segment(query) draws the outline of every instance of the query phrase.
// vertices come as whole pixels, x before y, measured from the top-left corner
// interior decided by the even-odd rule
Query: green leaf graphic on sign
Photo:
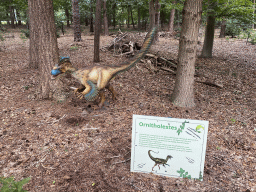
[[[181,168],[179,168],[181,169],[177,171],[180,175],[180,177],[191,179],[191,175],[188,175],[188,172],[185,172],[185,170]]]
[[[204,127],[202,125],[198,125],[196,128],[196,132],[200,133],[202,132],[198,130],[203,129],[204,131]]]
[[[182,124],[181,126],[180,124],[180,127],[177,131],[178,135],[180,135],[180,134],[185,127],[185,123],[190,123],[186,121],[185,120]]]

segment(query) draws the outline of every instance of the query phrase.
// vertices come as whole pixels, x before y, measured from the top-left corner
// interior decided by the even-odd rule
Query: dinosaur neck
[[[152,29],[147,35],[140,51],[137,55],[128,61],[123,63],[118,67],[114,68],[116,69],[113,74],[112,77],[112,78],[116,76],[116,75],[120,73],[128,70],[135,66],[136,63],[139,62],[148,51],[151,45],[157,30],[157,27],[156,27]]]

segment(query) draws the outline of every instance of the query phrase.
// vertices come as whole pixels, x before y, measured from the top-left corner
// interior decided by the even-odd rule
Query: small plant
[[[15,180],[14,182],[14,177],[10,177],[6,178],[4,177],[0,177],[0,183],[2,184],[2,188],[0,190],[2,192],[25,192],[27,191],[22,189],[23,185],[29,182],[31,178],[29,177],[17,182]]]
[[[235,119],[231,118],[232,125],[233,124],[237,121]]]
[[[70,47],[70,50],[78,50],[79,47],[77,46],[74,46]]]

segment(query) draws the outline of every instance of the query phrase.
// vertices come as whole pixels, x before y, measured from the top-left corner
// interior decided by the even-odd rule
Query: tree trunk
[[[17,18],[18,20],[18,24],[19,26],[22,25],[20,16],[20,12],[16,9]]]
[[[196,48],[198,40],[198,35],[201,17],[202,11],[202,0],[186,0],[184,6],[183,11],[182,28],[180,37],[179,46],[178,59],[179,57],[178,63],[175,86],[172,96],[172,101],[176,106],[183,107],[195,107],[194,96],[194,80],[195,68],[196,52]]]
[[[99,50],[100,46],[100,33],[101,25],[100,27],[101,23],[101,0],[96,0],[96,6],[95,21],[95,25],[94,42],[94,62],[100,62]]]
[[[67,9],[65,9],[66,20],[67,22],[67,27],[70,27],[70,17],[69,10]]]
[[[10,13],[11,25],[12,28],[15,28],[15,20],[14,7],[13,6],[9,6]]]
[[[81,41],[82,40],[81,37],[80,19],[79,6],[79,0],[72,0],[73,15],[73,19],[74,33],[74,41],[77,42]]]
[[[107,36],[109,35],[108,25],[107,10],[106,1],[108,0],[103,0],[103,5],[104,19],[104,35]]]
[[[130,20],[129,21],[130,17],[130,6],[128,6],[127,9],[128,14],[127,15],[127,28],[130,28],[130,24],[129,26]]]
[[[160,11],[161,5],[159,4],[159,0],[155,0],[155,24],[160,30]]]
[[[226,20],[224,19],[221,23],[221,29],[219,38],[225,38],[226,26]]]
[[[94,32],[93,21],[93,10],[92,1],[94,0],[90,0],[90,32]]]
[[[29,10],[30,32],[29,65],[32,68],[39,68],[40,72],[40,84],[39,91],[40,93],[39,98],[45,99],[51,97],[52,90],[56,89],[56,85],[54,81],[51,81],[51,69],[58,61],[59,56],[57,42],[56,30],[54,18],[53,4],[52,1],[32,0],[28,1]]]
[[[116,24],[116,3],[114,3],[113,6],[113,15],[112,13],[113,17],[113,26],[115,30]]]
[[[169,25],[169,29],[168,29],[171,34],[175,33],[174,32],[174,23],[175,13],[175,9],[172,9],[170,15]],[[175,4],[175,2],[172,3]]]
[[[155,23],[155,11],[154,4],[154,0],[150,0],[149,3],[149,14],[150,20],[149,18],[150,22],[149,27],[151,29],[154,27]]]
[[[138,4],[138,30],[142,29],[141,28],[141,17],[140,10],[140,6]]]
[[[205,32],[205,36],[204,43],[201,55],[201,57],[205,57],[208,58],[212,57],[212,53],[214,37],[214,32],[215,20],[214,13],[208,13],[207,20],[207,24]]]
[[[133,29],[135,29],[135,26],[133,16],[132,7],[130,6],[131,19],[132,21]]]

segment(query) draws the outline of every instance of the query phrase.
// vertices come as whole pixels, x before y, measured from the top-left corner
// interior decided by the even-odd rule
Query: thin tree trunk
[[[226,29],[226,20],[224,19],[221,23],[221,29],[219,38],[224,38],[225,37]]]
[[[130,20],[129,21],[130,17],[130,6],[128,6],[127,9],[128,14],[127,15],[127,28],[130,28],[130,24],[129,26]]]
[[[93,10],[92,1],[94,0],[90,0],[90,32],[94,32],[93,21]]]
[[[201,17],[202,11],[202,0],[186,0],[184,6],[183,11],[182,28],[180,37],[179,46],[178,59],[179,57],[178,63],[175,86],[172,96],[172,101],[176,106],[185,107],[195,107],[194,96],[194,77],[195,71],[196,49],[198,39],[198,35]]]
[[[67,22],[67,27],[70,27],[70,17],[69,10],[67,9],[65,9],[66,20]]]
[[[72,0],[73,15],[73,19],[74,33],[74,41],[77,42],[81,41],[82,40],[81,37],[80,19],[79,6],[79,0]]]
[[[159,4],[159,0],[155,0],[155,24],[160,30],[160,11],[161,5]]]
[[[116,24],[116,3],[114,3],[113,6],[113,15],[112,13],[113,17],[113,26],[115,30]]]
[[[134,30],[135,28],[135,26],[133,16],[132,7],[130,6],[129,5],[130,9],[131,17],[133,28]]]
[[[13,6],[9,6],[10,13],[11,23],[11,27],[14,28],[15,28],[15,20],[14,7]]]
[[[207,24],[205,32],[205,36],[204,43],[201,55],[201,57],[205,57],[208,58],[212,57],[213,44],[214,38],[214,32],[215,20],[214,13],[208,13],[207,22]]]
[[[174,23],[175,13],[175,9],[172,9],[170,14],[169,27],[169,31],[172,35],[174,32]],[[175,2],[172,3],[175,4]]]
[[[20,12],[16,9],[17,18],[18,20],[18,24],[19,26],[22,25],[20,16]]]
[[[154,4],[154,0],[150,0],[149,3],[149,14],[150,20],[149,18],[150,22],[149,27],[151,29],[154,27],[155,23],[155,11]]]
[[[108,25],[107,10],[106,1],[108,0],[103,0],[103,5],[104,19],[104,35],[107,36],[109,35]]]
[[[141,27],[141,17],[140,10],[140,6],[138,4],[138,28],[140,31]]]
[[[100,33],[101,25],[100,27],[101,23],[101,0],[96,0],[96,6],[95,21],[95,25],[94,42],[94,62],[100,62],[99,50],[100,46]]]
[[[30,32],[30,47],[29,51],[30,59],[29,66],[32,68],[39,68],[40,72],[40,84],[39,91],[40,93],[39,98],[45,99],[51,97],[52,90],[56,88],[56,84],[51,79],[51,75],[50,75],[52,67],[57,63],[59,58],[57,42],[56,30],[54,18],[53,5],[52,1],[32,0],[28,0],[29,10]]]

